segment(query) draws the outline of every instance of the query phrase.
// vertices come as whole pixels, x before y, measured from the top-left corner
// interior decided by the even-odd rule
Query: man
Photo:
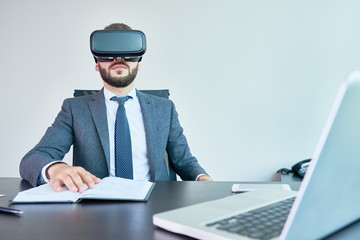
[[[96,62],[95,70],[99,72],[103,80],[104,88],[96,94],[64,100],[61,110],[54,122],[37,145],[25,155],[20,164],[20,175],[34,186],[49,182],[56,191],[61,191],[64,184],[71,192],[85,192],[84,182],[90,189],[102,180],[99,179],[108,176],[117,176],[117,170],[130,172],[131,179],[156,181],[163,180],[170,180],[165,159],[165,151],[168,155],[170,163],[178,175],[184,180],[213,181],[198,163],[196,158],[192,156],[178,119],[174,104],[170,100],[149,95],[136,90],[134,80],[140,67],[139,62],[141,58],[105,60],[94,55]],[[126,96],[127,100],[124,104],[127,118],[128,128],[131,138],[131,154],[130,170],[126,167],[117,167],[118,157],[123,155],[115,151],[117,138],[115,123],[116,123],[119,104],[114,98]],[[73,167],[62,162],[63,157],[69,150],[73,144]],[[128,25],[115,23],[108,26],[104,30],[132,30]]]

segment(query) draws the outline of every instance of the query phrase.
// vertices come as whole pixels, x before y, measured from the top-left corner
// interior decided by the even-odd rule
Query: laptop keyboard
[[[247,212],[241,214],[235,215],[231,217],[207,224],[206,226],[211,227],[216,227],[217,229],[244,236],[254,239],[264,240],[273,238],[280,235],[294,201],[295,197],[294,197]]]

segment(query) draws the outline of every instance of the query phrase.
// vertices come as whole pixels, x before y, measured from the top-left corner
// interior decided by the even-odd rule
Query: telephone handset
[[[301,177],[304,177],[305,173],[306,173],[307,169],[310,164],[311,159],[306,159],[304,160],[303,160],[293,165],[291,169],[294,173],[295,174]]]

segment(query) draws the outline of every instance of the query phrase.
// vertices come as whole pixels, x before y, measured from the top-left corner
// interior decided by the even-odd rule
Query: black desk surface
[[[87,200],[76,204],[18,204],[10,206],[23,210],[24,214],[21,216],[17,216],[0,213],[0,239],[3,240],[9,239],[14,240],[20,239],[33,240],[45,239],[49,240],[58,239],[85,239],[87,240],[98,239],[104,240],[109,239],[125,239],[130,240],[143,239],[164,239],[168,240],[177,239],[192,239],[187,237],[170,233],[156,227],[152,223],[152,215],[156,213],[205,201],[212,200],[231,195],[231,187],[234,182],[157,182],[148,202],[94,201]],[[6,195],[0,199],[0,206],[8,207],[8,201],[13,199],[19,191],[25,190],[31,187],[27,182],[18,178],[0,178],[0,194]],[[330,239],[354,239],[354,236],[360,236],[360,222],[357,223],[334,235]],[[294,189],[299,188],[299,183],[289,184]]]

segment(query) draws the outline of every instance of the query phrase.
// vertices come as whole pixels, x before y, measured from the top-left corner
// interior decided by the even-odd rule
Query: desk
[[[148,202],[92,201],[88,200],[77,204],[17,204],[12,206],[25,211],[21,217],[17,216],[0,214],[0,239],[5,240],[9,239],[14,240],[26,239],[27,240],[37,240],[41,239],[56,240],[73,239],[100,240],[114,239],[141,240],[164,239],[168,240],[191,239],[191,238],[170,233],[156,227],[152,223],[152,215],[156,213],[205,201],[212,200],[231,195],[231,187],[234,182],[186,182],[179,181],[175,182],[157,182]],[[8,201],[13,199],[19,191],[25,190],[31,187],[27,182],[18,178],[0,178],[0,194],[5,194],[5,197],[0,198],[0,206],[8,206]],[[329,239],[344,239],[344,232],[353,238],[347,239],[357,239],[360,232],[360,223],[355,223],[349,231],[343,231]],[[290,184],[293,189],[299,187],[298,183]]]

